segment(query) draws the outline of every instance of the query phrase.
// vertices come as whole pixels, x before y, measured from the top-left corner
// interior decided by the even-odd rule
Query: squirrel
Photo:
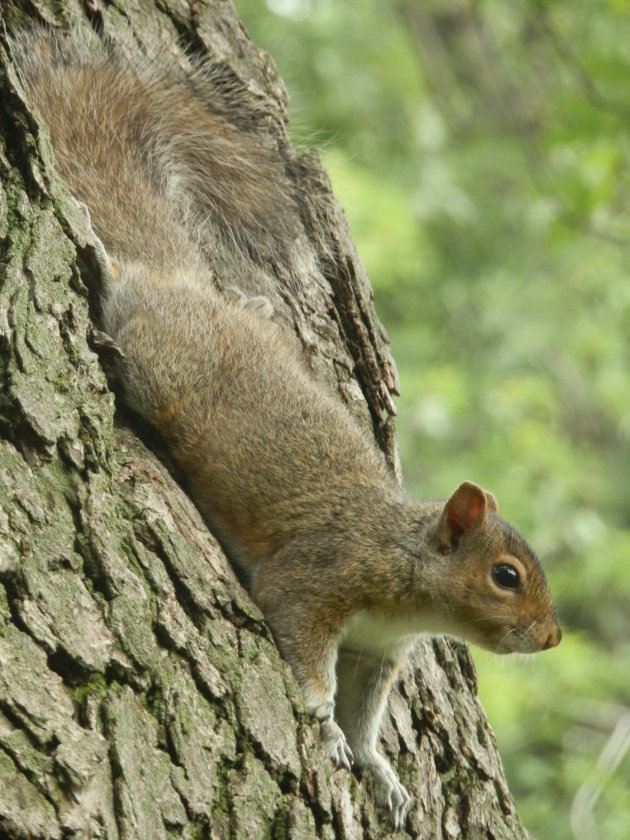
[[[223,271],[242,272],[287,253],[299,232],[299,214],[280,156],[212,100],[213,70],[199,58],[189,79],[179,80],[153,62],[142,64],[110,55],[101,58],[76,35],[64,37],[29,31],[14,34],[11,46],[31,100],[49,129],[57,167],[75,200],[86,207],[107,259],[107,278],[100,292],[100,325],[122,350],[118,371],[119,397],[164,438],[189,492],[270,627],[281,654],[288,661],[303,692],[308,712],[319,722],[322,743],[336,767],[358,766],[373,777],[376,802],[389,810],[394,827],[403,827],[412,800],[376,744],[389,691],[419,634],[448,634],[500,653],[532,653],[557,646],[562,636],[550,593],[537,558],[515,529],[499,517],[495,496],[466,480],[444,501],[420,502],[409,499],[386,465],[375,444],[340,402],[313,378],[290,336],[247,302],[229,300],[213,287],[207,253],[210,241]]]

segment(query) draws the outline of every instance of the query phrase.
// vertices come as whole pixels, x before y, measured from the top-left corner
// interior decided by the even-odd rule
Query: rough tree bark
[[[94,262],[88,236],[54,169],[47,135],[28,108],[0,23],[0,248],[0,363],[3,371],[0,411],[0,836],[15,838],[105,837],[110,838],[376,838],[390,833],[385,820],[373,810],[368,786],[354,775],[332,770],[317,744],[317,729],[304,713],[302,700],[287,665],[280,658],[261,615],[239,586],[212,535],[165,465],[159,445],[129,417],[118,415],[96,352],[83,280],[90,282]],[[285,91],[269,58],[252,44],[227,0],[124,0],[111,4],[103,0],[4,0],[4,21],[9,27],[30,21],[98,28],[114,41],[186,67],[185,50],[203,50],[221,71],[226,88],[242,97],[242,118],[278,143],[301,194],[304,229],[319,254],[319,276],[299,292],[289,292],[282,265],[275,266],[276,287],[246,290],[267,293],[288,328],[296,334],[315,371],[375,434],[394,469],[397,461],[391,414],[396,378],[385,335],[373,311],[371,289],[316,153],[296,154],[285,139]],[[382,743],[416,801],[406,828],[414,838],[526,837],[509,794],[493,737],[477,699],[475,673],[465,646],[426,640],[391,698]]]

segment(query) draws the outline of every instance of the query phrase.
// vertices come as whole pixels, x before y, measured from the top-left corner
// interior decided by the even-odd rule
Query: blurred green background
[[[532,0],[511,4],[501,0],[235,0],[252,38],[272,54],[290,91],[292,135],[298,145],[319,145],[375,290],[378,311],[388,330],[401,379],[398,428],[406,485],[417,497],[445,497],[462,479],[471,478],[496,493],[502,513],[523,531],[542,557],[566,633],[559,649],[531,658],[500,658],[475,650],[482,699],[496,733],[510,784],[526,826],[540,840],[625,840],[630,834],[630,383],[628,378],[630,311],[630,6],[625,0]]]

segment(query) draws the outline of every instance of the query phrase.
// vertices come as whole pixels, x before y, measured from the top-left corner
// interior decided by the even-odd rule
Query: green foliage
[[[407,486],[421,497],[445,496],[464,478],[476,479],[497,494],[503,514],[524,531],[543,559],[566,633],[560,648],[527,661],[476,653],[482,699],[496,732],[508,777],[526,825],[539,840],[570,838],[626,838],[630,821],[630,487],[629,275],[630,209],[630,6],[622,0],[604,2],[537,0],[512,5],[499,0],[383,3],[379,0],[237,0],[238,10],[255,39],[273,54],[291,93],[297,143],[315,134],[375,289],[379,311],[388,329],[400,371],[399,436]]]

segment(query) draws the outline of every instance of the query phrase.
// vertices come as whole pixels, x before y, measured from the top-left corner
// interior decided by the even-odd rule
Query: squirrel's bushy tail
[[[229,99],[224,93],[212,103],[212,86],[220,87],[220,69],[200,59],[190,58],[194,71],[180,78],[148,58],[138,61],[105,53],[102,42],[92,44],[93,32],[54,35],[40,29],[21,31],[12,37],[13,50],[31,96],[51,132],[58,168],[76,198],[89,206],[94,228],[111,254],[163,266],[181,260],[187,241],[199,246],[233,250],[260,264],[283,254],[296,237],[299,225],[293,192],[281,157],[271,138],[238,125],[230,120]],[[145,241],[147,228],[154,232],[150,242]],[[141,242],[136,231],[144,233]]]

